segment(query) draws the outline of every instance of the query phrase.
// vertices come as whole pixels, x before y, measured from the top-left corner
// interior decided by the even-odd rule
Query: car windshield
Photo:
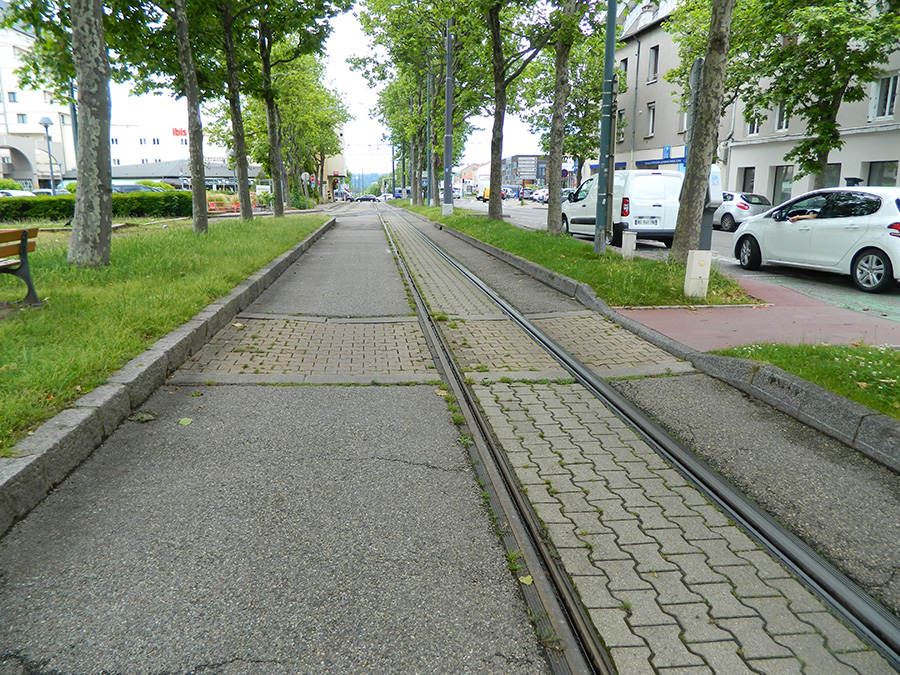
[[[755,194],[742,194],[741,196],[743,200],[749,204],[754,205],[764,205],[766,206],[771,205],[770,201],[764,196]]]

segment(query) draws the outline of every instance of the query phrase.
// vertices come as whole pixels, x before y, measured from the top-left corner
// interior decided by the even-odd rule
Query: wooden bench
[[[43,304],[38,298],[30,273],[28,258],[28,253],[34,251],[39,229],[38,227],[26,229],[0,229],[0,273],[7,273],[15,275],[25,282],[28,291],[26,296],[22,302],[32,306],[37,306]]]

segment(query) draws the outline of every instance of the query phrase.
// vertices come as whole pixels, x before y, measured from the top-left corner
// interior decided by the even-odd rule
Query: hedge
[[[190,192],[177,191],[157,192],[112,193],[113,215],[119,217],[188,217],[192,215],[192,197]],[[62,195],[57,197],[47,196],[12,198],[0,198],[0,222],[24,220],[69,220],[73,217],[75,196],[71,195]]]

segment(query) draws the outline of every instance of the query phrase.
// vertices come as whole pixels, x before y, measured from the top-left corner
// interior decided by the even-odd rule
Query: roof
[[[140,179],[159,180],[179,180],[190,177],[190,163],[189,159],[174,160],[130,165],[112,166],[112,179],[117,180],[136,180]],[[233,179],[234,171],[227,163],[207,161],[205,174],[206,180],[227,179]],[[261,171],[261,167],[257,165],[250,165],[248,173],[251,179],[255,179]]]
[[[677,6],[679,0],[660,0],[656,4],[648,2],[635,8],[632,12],[627,15],[623,23],[623,31],[620,39],[625,40],[661,23],[673,13]]]

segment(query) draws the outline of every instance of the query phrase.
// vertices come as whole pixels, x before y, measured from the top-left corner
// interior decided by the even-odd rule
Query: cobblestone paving
[[[201,372],[207,375],[222,374],[254,375],[289,374],[344,376],[351,375],[366,376],[376,374],[429,374],[434,377],[433,361],[416,318],[396,319],[348,320],[292,317],[288,318],[259,319],[238,317],[236,321],[222,329],[208,344],[181,368],[186,372]]]
[[[425,295],[431,312],[436,313],[442,312],[449,317],[482,318],[504,318],[502,311],[487,299],[483,293],[465,280],[463,276],[408,227],[398,221],[396,216],[388,211],[383,211],[382,215],[390,233],[402,250],[406,252],[405,259],[411,274]]]
[[[543,318],[535,317],[533,323],[580,361],[602,377],[636,376],[657,374],[690,372],[694,370],[690,363],[678,359],[669,353],[642,339],[599,314],[587,312],[558,314]]]
[[[475,385],[475,391],[499,441],[545,528],[593,621],[622,673],[823,673],[894,673],[893,669],[829,613],[821,603],[727,519],[603,405],[578,385],[525,383]]]

